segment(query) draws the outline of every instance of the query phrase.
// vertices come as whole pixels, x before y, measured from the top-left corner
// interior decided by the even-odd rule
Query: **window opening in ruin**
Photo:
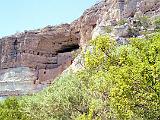
[[[35,68],[36,74],[36,80],[40,79],[39,78],[39,68],[37,64]]]
[[[92,24],[93,30],[96,26],[96,25],[95,23],[93,26]]]
[[[44,74],[46,74],[46,71],[44,71]]]
[[[38,55],[41,53],[37,52],[37,56]]]
[[[75,34],[79,34],[80,32],[81,31],[77,31],[76,33],[75,31]]]
[[[47,64],[45,67],[45,71],[47,68]]]
[[[34,79],[33,84],[36,84],[36,80],[35,81]]]
[[[52,47],[55,47],[55,44],[57,43],[52,42]]]

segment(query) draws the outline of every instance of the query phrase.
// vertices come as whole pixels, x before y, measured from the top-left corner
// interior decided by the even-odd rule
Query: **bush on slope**
[[[69,72],[64,74],[56,80],[54,84],[43,91],[30,97],[23,97],[18,99],[18,108],[17,112],[27,116],[26,120],[30,118],[36,120],[104,120],[146,120],[158,120],[160,111],[160,33],[155,33],[144,38],[135,38],[131,39],[127,45],[118,45],[115,41],[111,39],[107,36],[101,36],[90,42],[90,45],[94,46],[92,50],[88,50],[84,56],[85,64],[85,70],[81,70],[76,73]],[[5,116],[2,120],[9,120],[9,116]],[[5,114],[2,111],[1,114]],[[10,104],[13,105],[12,101]],[[20,118],[16,118],[17,120]]]

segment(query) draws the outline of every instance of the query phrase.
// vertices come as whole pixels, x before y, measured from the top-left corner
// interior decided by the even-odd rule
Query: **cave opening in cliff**
[[[57,51],[58,53],[62,53],[69,52],[79,49],[79,45],[77,44],[71,44],[73,45],[62,46],[61,50]]]

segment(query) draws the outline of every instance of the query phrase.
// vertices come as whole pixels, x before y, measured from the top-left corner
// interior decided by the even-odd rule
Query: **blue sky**
[[[55,25],[68,22],[69,23],[78,18],[84,11],[86,9],[95,4],[98,0],[0,0],[0,37],[13,34],[17,32],[22,32],[25,30],[30,30],[35,29],[42,28],[48,25]]]

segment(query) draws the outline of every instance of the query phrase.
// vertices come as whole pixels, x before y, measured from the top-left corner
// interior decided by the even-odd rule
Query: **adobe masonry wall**
[[[78,33],[74,34],[75,33],[70,31],[70,25],[68,24],[63,24],[59,26],[49,27],[47,27],[41,30],[30,31],[26,31],[17,35],[10,36],[0,39],[0,71],[2,74],[4,70],[15,68],[23,67],[27,67],[31,70],[35,77],[33,81],[33,85],[37,83],[37,82],[34,81],[39,81],[38,83],[42,83],[41,82],[53,80],[58,74],[62,72],[65,68],[66,63],[69,61],[71,62],[72,60],[71,52],[65,51],[70,46],[78,46],[80,39],[81,38],[78,38],[77,34]],[[3,84],[2,78],[1,76],[0,80]],[[59,51],[61,51],[64,53],[59,53]],[[67,66],[69,65],[71,64],[67,64]]]
[[[47,83],[51,83],[53,80],[55,78],[59,75],[67,68],[72,64],[72,59],[69,59],[67,60],[61,65],[54,69],[40,69],[39,72],[39,76],[38,80],[34,81],[37,82],[34,84],[37,84],[38,81],[38,85],[40,83],[46,82],[47,79]]]

